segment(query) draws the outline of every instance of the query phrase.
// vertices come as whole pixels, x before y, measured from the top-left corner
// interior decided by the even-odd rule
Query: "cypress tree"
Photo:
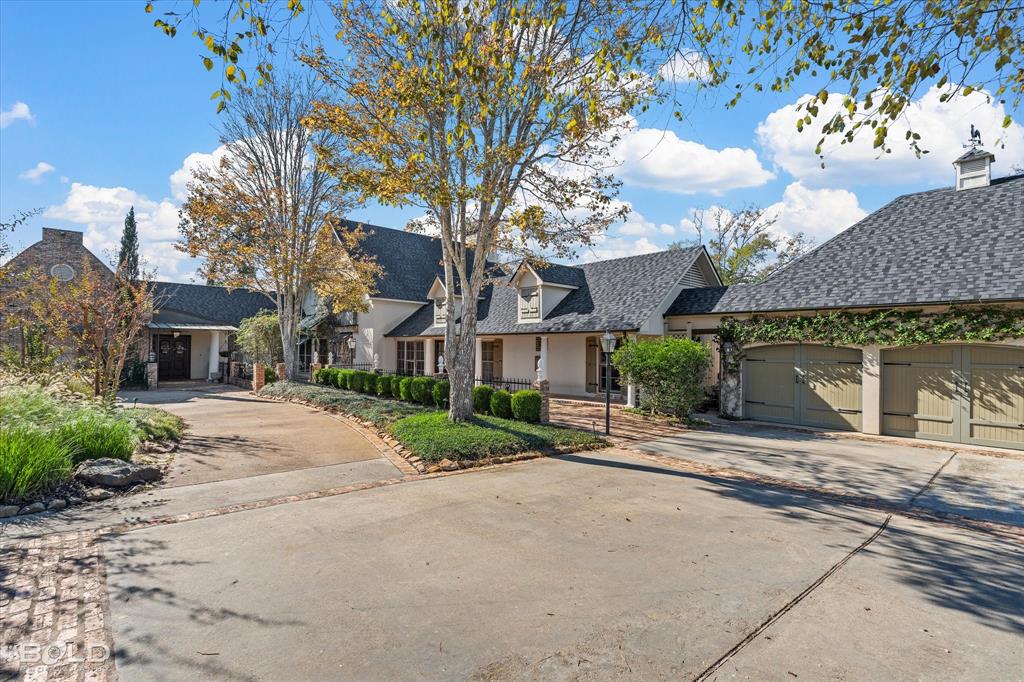
[[[118,270],[125,279],[135,283],[140,278],[139,261],[138,236],[133,205],[127,215],[124,222],[124,229],[122,234],[118,259]]]

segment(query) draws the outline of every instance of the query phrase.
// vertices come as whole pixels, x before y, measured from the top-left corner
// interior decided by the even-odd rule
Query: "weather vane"
[[[970,139],[969,143],[963,145],[964,148],[977,149],[982,146],[981,132],[971,123],[970,130]]]

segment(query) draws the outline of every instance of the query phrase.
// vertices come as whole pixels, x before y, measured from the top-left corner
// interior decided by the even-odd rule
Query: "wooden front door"
[[[161,334],[153,336],[153,349],[157,356],[159,381],[186,380],[190,378],[191,355],[191,337],[187,335],[174,336],[169,334]]]

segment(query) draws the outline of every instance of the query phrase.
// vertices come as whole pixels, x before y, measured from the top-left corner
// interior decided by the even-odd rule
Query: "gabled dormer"
[[[446,324],[447,310],[446,286],[440,277],[435,277],[434,281],[429,290],[428,296],[432,303],[433,309],[433,320],[435,326],[442,326]],[[454,296],[456,304],[456,318],[461,314],[462,297],[458,294]]]
[[[580,287],[586,277],[580,268],[554,264],[536,267],[523,260],[509,282],[517,290],[517,322],[522,323],[540,322],[569,294]]]

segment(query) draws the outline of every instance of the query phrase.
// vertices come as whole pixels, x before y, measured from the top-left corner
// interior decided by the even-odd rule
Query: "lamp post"
[[[605,405],[606,409],[605,420],[605,434],[610,436],[610,391],[611,377],[610,356],[616,345],[616,338],[607,329],[600,341],[605,361]]]
[[[354,361],[355,357],[354,352],[356,345],[356,341],[354,337],[350,335],[346,342],[347,346],[350,351],[350,357],[349,364],[354,366]]]

